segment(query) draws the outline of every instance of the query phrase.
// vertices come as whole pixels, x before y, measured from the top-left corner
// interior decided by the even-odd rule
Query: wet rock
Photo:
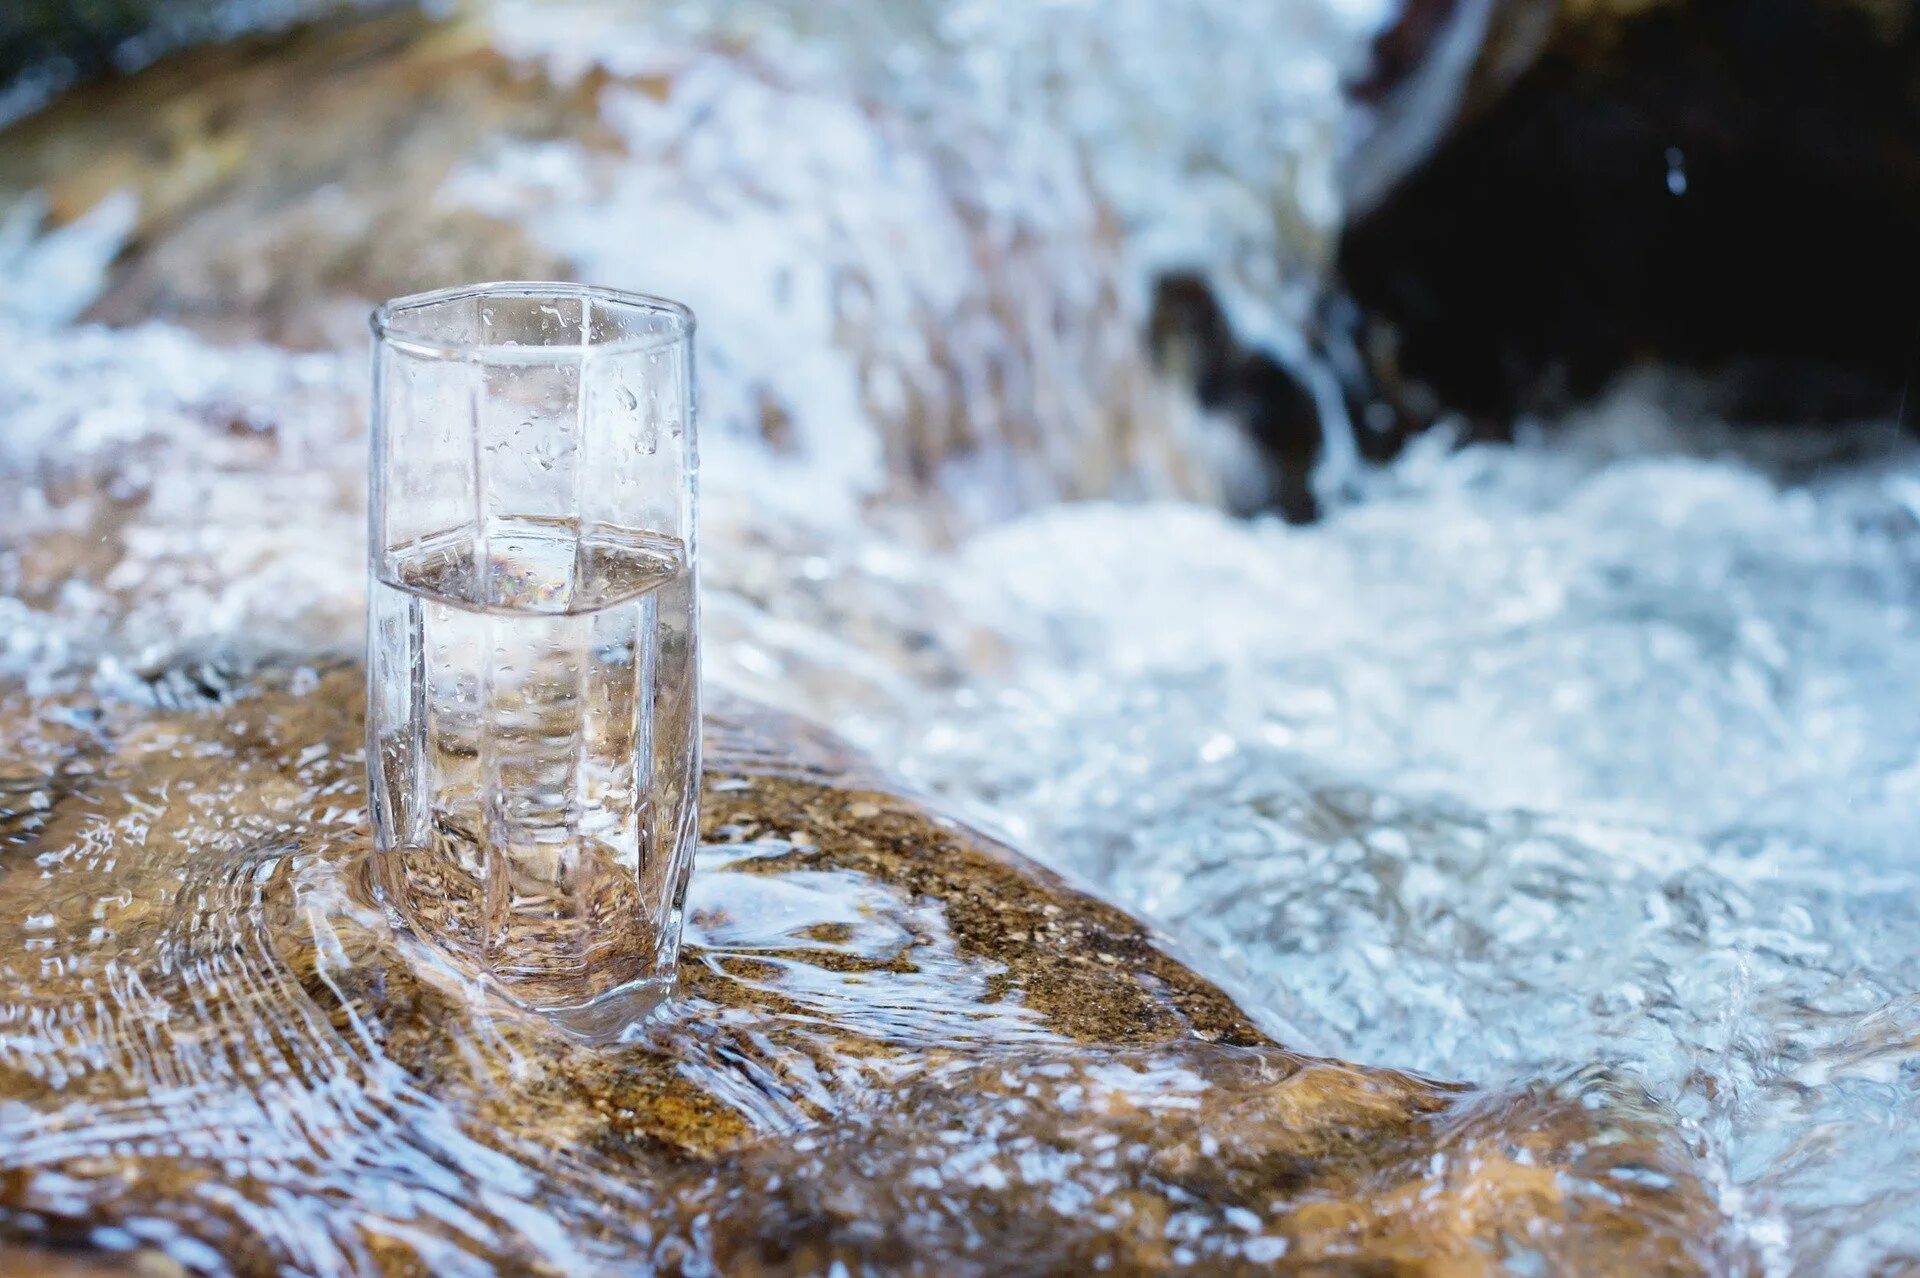
[[[472,990],[363,905],[359,670],[270,672],[225,706],[177,711],[6,696],[0,728],[0,1245],[151,1250],[197,1272],[456,1270],[470,1265],[572,1273],[648,1264],[665,1270],[811,1274],[832,1266],[938,1273],[1240,1271],[1479,1272],[1527,1257],[1592,1274],[1696,1273],[1713,1264],[1715,1216],[1680,1143],[1648,1106],[1598,1076],[1495,1095],[1296,1054],[1275,1045],[1222,993],[1171,958],[1140,924],[897,790],[822,733],[744,706],[725,707],[709,724],[710,765],[678,1002],[631,1047],[594,1052]]]
[[[409,0],[84,0],[13,0],[0,11],[0,121],[37,107],[55,92],[86,79],[129,71],[188,44],[232,37],[242,31],[283,27],[301,19],[312,20],[354,8],[397,7]]]
[[[1496,432],[1517,412],[1557,409],[1591,394],[1623,368],[1653,362],[1708,376],[1720,390],[1716,406],[1736,416],[1788,421],[1895,413],[1916,343],[1920,202],[1920,25],[1910,4],[1687,2],[1568,4],[1423,0],[1409,4],[1378,46],[1374,74],[1361,90],[1378,115],[1353,167],[1353,208],[1339,248],[1339,281],[1361,308],[1351,343],[1365,364],[1360,410],[1421,420],[1454,409]]]
[[[366,301],[464,279],[539,278],[565,273],[559,259],[532,246],[516,226],[433,198],[451,170],[481,139],[502,132],[550,138],[575,118],[591,120],[594,80],[560,91],[535,72],[510,68],[473,26],[433,24],[415,13],[399,14],[188,50],[133,76],[95,84],[65,97],[8,131],[0,148],[0,201],[39,198],[48,226],[68,225],[119,192],[131,193],[137,210],[131,233],[88,317],[114,323],[164,317],[219,334],[310,346],[362,340]]]
[[[1238,340],[1212,290],[1200,276],[1178,272],[1156,280],[1150,323],[1151,342],[1158,365],[1190,383],[1202,407],[1230,417],[1254,445],[1262,473],[1237,501],[1241,514],[1276,508],[1290,523],[1309,523],[1319,512],[1310,481],[1322,448],[1322,426],[1316,402],[1302,380],[1267,352],[1246,347]]]

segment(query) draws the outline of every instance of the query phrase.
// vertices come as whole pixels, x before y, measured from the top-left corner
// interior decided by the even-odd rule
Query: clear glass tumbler
[[[572,284],[495,282],[396,299],[375,310],[368,629],[368,766],[376,852],[369,872],[375,891],[403,925],[519,1004],[547,1013],[584,1038],[614,1037],[670,992],[697,823],[699,723],[695,532],[696,480],[691,313],[674,302]]]

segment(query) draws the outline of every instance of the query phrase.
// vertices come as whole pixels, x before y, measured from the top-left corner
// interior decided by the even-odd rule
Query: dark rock
[[[1359,93],[1379,104],[1380,121],[1356,166],[1357,207],[1339,245],[1339,280],[1360,308],[1352,345],[1365,359],[1367,393],[1419,418],[1442,406],[1498,428],[1516,412],[1556,409],[1593,393],[1623,368],[1653,361],[1708,375],[1725,390],[1721,407],[1737,416],[1786,420],[1884,415],[1896,411],[1920,324],[1920,27],[1912,6],[1832,0],[1683,0],[1549,5],[1532,0],[1494,0],[1489,13],[1467,0],[1418,0],[1382,39],[1373,73]],[[1407,171],[1403,163],[1449,101],[1455,105],[1430,153]],[[1485,33],[1456,73],[1447,62],[1484,16]]]
[[[410,0],[316,0],[279,0],[251,5],[234,0],[11,0],[0,8],[0,90],[22,87],[47,91],[107,74],[132,70],[171,50],[196,42],[231,37],[243,30],[315,19],[353,7],[396,7]]]
[[[70,0],[16,0],[0,10],[0,87],[6,87],[23,75],[36,74],[67,80],[89,76],[114,67],[117,53],[131,40],[155,27],[183,18],[189,23],[211,21],[213,0],[186,0],[173,4],[155,4],[153,0],[92,0],[88,3],[74,3]]]
[[[1160,370],[1187,378],[1203,408],[1228,415],[1257,447],[1264,471],[1250,491],[1255,495],[1243,513],[1276,508],[1290,523],[1307,523],[1318,516],[1317,503],[1309,482],[1312,469],[1322,450],[1322,427],[1318,406],[1302,380],[1270,354],[1241,344],[1209,286],[1197,275],[1179,273],[1156,279],[1150,318],[1150,343]]]

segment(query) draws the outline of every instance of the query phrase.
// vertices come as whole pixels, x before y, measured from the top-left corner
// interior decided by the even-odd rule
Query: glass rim
[[[692,339],[696,326],[695,315],[685,304],[655,295],[567,281],[509,280],[462,284],[388,299],[372,309],[367,320],[376,343],[412,354],[439,359],[492,363],[543,363],[584,351],[596,356],[633,354],[672,346]],[[666,333],[635,335],[597,344],[539,345],[512,343],[442,341],[406,333],[396,325],[408,311],[479,297],[546,298],[592,300],[663,316],[672,323]]]

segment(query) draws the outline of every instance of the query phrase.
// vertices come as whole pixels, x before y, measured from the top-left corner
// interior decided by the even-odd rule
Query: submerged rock
[[[1274,1044],[1221,992],[1170,957],[1140,924],[898,791],[823,735],[764,712],[732,707],[710,722],[704,827],[676,1003],[630,1047],[596,1052],[482,994],[386,925],[356,894],[363,835],[357,668],[265,676],[224,705],[185,711],[8,696],[0,720],[0,1244],[18,1248],[137,1252],[199,1272],[599,1271],[645,1264],[673,1272],[818,1273],[831,1267],[951,1273],[1292,1269],[1465,1273],[1539,1261],[1593,1275],[1698,1272],[1713,1264],[1716,1217],[1682,1147],[1651,1110],[1597,1076],[1505,1096],[1295,1054]]]
[[[1842,0],[1749,4],[1718,0],[1553,4],[1524,0],[1413,0],[1381,39],[1366,96],[1377,117],[1353,167],[1353,207],[1338,251],[1339,280],[1361,307],[1356,348],[1367,364],[1360,413],[1419,421],[1448,408],[1497,430],[1517,412],[1552,410],[1588,396],[1628,365],[1654,361],[1716,378],[1722,411],[1773,421],[1894,415],[1915,353],[1920,209],[1920,29],[1913,6]]]

